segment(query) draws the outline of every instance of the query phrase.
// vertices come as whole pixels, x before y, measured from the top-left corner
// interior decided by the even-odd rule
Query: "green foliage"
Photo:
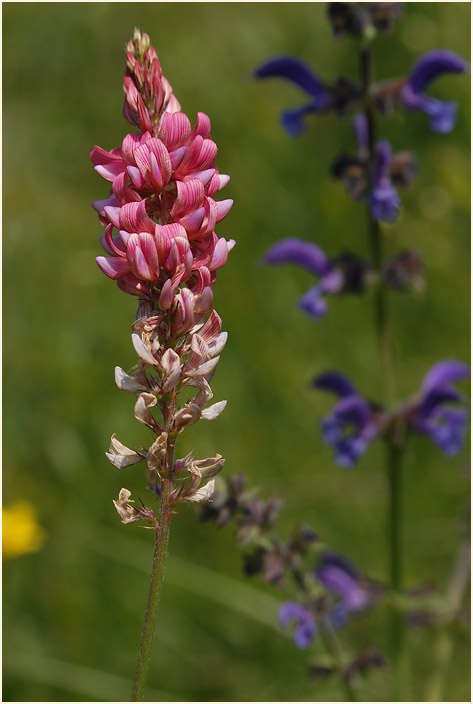
[[[107,185],[94,173],[87,154],[94,143],[109,149],[119,144],[129,127],[121,117],[125,43],[136,25],[149,34],[184,111],[192,116],[199,109],[211,115],[220,171],[233,177],[224,195],[235,199],[234,210],[217,231],[238,241],[215,290],[217,308],[230,335],[213,386],[216,400],[228,398],[228,409],[215,423],[200,423],[185,434],[180,456],[194,448],[202,458],[218,451],[228,460],[224,472],[246,472],[249,483],[285,497],[280,530],[285,534],[298,519],[310,523],[331,546],[344,552],[374,579],[385,580],[387,565],[384,529],[385,499],[382,448],[374,445],[354,472],[335,467],[318,431],[318,422],[332,401],[309,388],[311,378],[328,367],[344,370],[368,396],[379,399],[382,383],[368,297],[332,300],[326,320],[312,323],[295,306],[310,281],[294,268],[262,268],[257,261],[270,245],[286,235],[313,239],[331,255],[346,247],[364,255],[368,249],[363,212],[327,174],[336,150],[354,147],[349,124],[331,117],[314,117],[306,134],[291,141],[277,123],[281,108],[300,104],[300,94],[287,84],[251,80],[253,68],[274,54],[296,54],[329,80],[341,73],[356,78],[355,41],[331,39],[324,3],[8,3],[4,5],[4,399],[4,503],[24,497],[37,506],[49,538],[42,551],[4,564],[5,701],[128,700],[147,594],[152,548],[151,533],[119,523],[111,502],[123,485],[143,495],[141,469],[116,470],[103,457],[113,431],[129,447],[146,441],[146,430],[133,420],[133,399],[115,389],[113,366],[129,367],[135,361],[129,333],[136,301],[124,295],[95,266],[101,227],[89,202],[107,196]],[[199,523],[191,506],[173,520],[168,568],[150,674],[149,700],[336,701],[343,695],[336,681],[311,684],[306,673],[307,658],[277,631],[278,590],[244,578],[231,530]],[[391,295],[399,399],[416,390],[426,369],[441,358],[469,359],[467,324],[469,309],[469,85],[466,76],[436,83],[437,95],[460,101],[459,123],[453,135],[431,134],[422,113],[379,122],[396,149],[415,149],[422,167],[397,224],[384,228],[388,253],[409,245],[424,253],[428,286],[424,296]],[[443,590],[453,561],[468,493],[465,458],[445,459],[422,437],[409,443],[406,471],[407,586],[433,582]],[[442,46],[469,57],[469,5],[465,3],[406,3],[406,15],[392,37],[375,40],[376,72],[380,78],[403,74],[423,51]],[[468,700],[468,635],[458,627],[447,689],[449,701]],[[413,699],[422,698],[424,682],[429,673],[431,632],[420,629],[410,632]],[[355,620],[341,636],[345,646],[385,644],[385,613],[376,611],[363,624]],[[389,673],[382,671],[361,684],[361,699],[384,701]]]

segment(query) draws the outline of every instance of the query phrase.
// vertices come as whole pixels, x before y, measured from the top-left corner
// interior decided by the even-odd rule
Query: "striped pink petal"
[[[233,205],[233,199],[225,199],[227,200],[217,201],[217,223],[224,219],[231,209]]]
[[[204,138],[210,137],[211,127],[211,122],[209,117],[204,113],[198,111],[197,116],[196,124],[192,133],[192,136],[200,135]]]
[[[102,256],[96,257],[96,263],[105,275],[110,278],[116,280],[129,273],[130,273],[130,266],[127,260],[121,257],[109,258]]]
[[[148,232],[153,234],[155,230],[155,224],[149,217],[146,212],[146,201],[144,199],[138,203],[137,202],[127,203],[120,208],[119,221],[120,228],[132,232]]]
[[[115,148],[110,151],[108,151],[98,146],[96,144],[90,153],[90,158],[92,162],[95,166],[100,165],[106,165],[112,163],[118,164],[122,161],[120,149]]]
[[[228,255],[228,249],[226,240],[223,238],[219,238],[214,250],[209,266],[209,270],[217,270],[223,267],[227,261]]]
[[[199,332],[199,335],[209,344],[220,334],[222,326],[222,321],[220,317],[217,312],[213,310],[208,319],[204,325]]]
[[[132,165],[135,163],[134,158],[134,152],[136,148],[140,143],[141,138],[140,135],[133,133],[128,133],[125,137],[122,143],[121,149],[123,157],[127,163],[127,164]]]
[[[175,150],[170,153],[170,157],[173,170],[176,170],[182,161],[184,156],[186,152],[186,148],[187,147],[183,146]]]
[[[204,197],[204,187],[200,180],[196,179],[192,179],[186,182],[178,181],[176,182],[177,192],[176,200],[171,210],[171,217],[175,217],[180,214],[184,214],[194,210],[201,204]]]
[[[172,113],[166,112],[162,116],[159,126],[158,136],[165,144],[168,149],[173,149],[184,144],[191,133],[191,126],[188,116],[181,112],[176,112]]]

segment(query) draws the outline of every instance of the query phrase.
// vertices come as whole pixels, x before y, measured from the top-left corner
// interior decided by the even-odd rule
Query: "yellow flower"
[[[39,524],[36,509],[30,502],[24,501],[18,501],[7,507],[3,507],[2,526],[2,550],[3,558],[9,558],[18,556],[24,554],[38,551],[43,545],[45,538],[45,533]]]

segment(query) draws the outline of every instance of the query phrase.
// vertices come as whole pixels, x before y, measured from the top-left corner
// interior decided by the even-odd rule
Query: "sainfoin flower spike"
[[[133,702],[141,698],[147,667],[166,552],[171,516],[177,503],[209,501],[214,493],[214,478],[221,470],[225,461],[220,454],[199,460],[193,452],[179,459],[175,458],[176,443],[186,427],[199,421],[216,419],[225,408],[226,400],[210,404],[213,395],[209,382],[214,373],[227,339],[220,317],[213,308],[213,290],[219,270],[224,266],[235,241],[217,237],[215,227],[230,212],[232,200],[216,200],[216,194],[229,182],[229,176],[220,174],[216,165],[217,146],[211,137],[210,117],[199,111],[193,126],[174,95],[170,84],[164,76],[157,54],[147,35],[135,29],[134,38],[127,44],[124,116],[138,130],[125,136],[120,146],[107,150],[96,146],[90,153],[96,172],[112,186],[108,197],[92,203],[105,230],[100,242],[108,256],[97,257],[98,267],[126,293],[139,298],[131,339],[138,360],[131,369],[114,368],[117,387],[135,397],[134,417],[151,431],[154,438],[148,447],[128,448],[113,434],[106,456],[120,470],[136,465],[143,467],[147,485],[155,499],[159,498],[159,512],[131,498],[131,491],[122,487],[113,505],[124,524],[139,522],[155,531],[156,541],[149,600],[156,607],[147,609],[132,697]]]

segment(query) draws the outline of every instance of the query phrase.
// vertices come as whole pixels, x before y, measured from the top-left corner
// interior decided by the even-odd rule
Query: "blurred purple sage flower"
[[[335,460],[340,466],[349,467],[354,467],[359,459],[365,452],[368,446],[377,436],[379,432],[380,415],[378,409],[374,407],[360,395],[355,386],[343,375],[335,371],[330,371],[322,374],[315,378],[313,383],[316,388],[331,392],[340,397],[339,401],[321,423],[322,437],[327,444],[332,445],[335,451]]]
[[[293,636],[294,641],[297,647],[301,649],[305,649],[309,647],[317,634],[317,626],[315,622],[314,614],[309,610],[297,602],[288,601],[282,604],[279,611],[279,619],[281,627],[286,628],[292,621],[296,624]]]
[[[464,363],[454,360],[446,360],[438,363],[431,368],[424,378],[418,399],[414,406],[414,411],[409,417],[411,428],[418,433],[428,435],[440,448],[446,455],[453,456],[462,450],[464,438],[467,428],[469,413],[465,407],[453,407],[452,403],[465,403],[465,396],[455,388],[454,384],[470,377],[470,366]]]
[[[360,293],[369,281],[370,271],[370,265],[359,257],[347,252],[334,259],[330,259],[320,248],[313,243],[296,238],[288,238],[278,242],[266,252],[263,258],[263,263],[272,265],[283,264],[294,264],[305,269],[320,279],[319,283],[308,290],[299,300],[299,307],[308,315],[316,320],[320,319],[325,315],[328,305],[322,296],[326,294],[336,294],[344,292]]]
[[[433,50],[423,55],[414,66],[401,91],[401,101],[406,108],[412,110],[420,110],[426,113],[430,119],[430,126],[433,131],[441,133],[448,133],[454,128],[456,120],[457,104],[451,101],[442,101],[428,96],[423,92],[433,80],[444,73],[463,73],[469,71],[469,64],[461,57],[452,51],[444,50]]]
[[[349,613],[361,611],[367,607],[370,602],[370,594],[363,584],[362,576],[355,566],[342,555],[334,551],[326,551],[321,557],[315,571],[318,580],[329,590],[335,593],[340,599],[332,612],[332,620],[336,626],[343,625]]]
[[[376,159],[373,177],[373,189],[370,195],[370,203],[372,216],[374,220],[381,221],[392,222],[397,218],[401,203],[400,199],[391,181],[392,152],[390,143],[386,140],[380,140],[376,146]]]
[[[283,78],[298,86],[310,96],[310,102],[299,108],[284,111],[281,116],[281,123],[290,136],[296,136],[306,129],[302,119],[306,114],[314,113],[318,114],[327,112],[333,109],[339,112],[343,112],[355,101],[359,99],[360,92],[357,86],[343,79],[339,79],[335,84],[329,85],[322,81],[314,71],[300,60],[294,57],[284,56],[273,58],[258,68],[253,75],[258,78]]]
[[[394,21],[403,16],[402,3],[392,2],[329,2],[328,7],[328,15],[336,38],[340,37],[346,34],[357,36],[362,36],[373,28],[384,33],[389,33],[393,30]]]
[[[367,119],[363,113],[357,113],[353,120],[353,126],[357,139],[358,147],[356,156],[344,153],[337,157],[332,166],[332,173],[334,177],[343,180],[350,194],[358,200],[368,200],[370,206],[373,219],[380,221],[392,222],[396,219],[401,203],[399,196],[393,184],[392,178],[398,183],[407,186],[415,174],[416,166],[412,155],[408,152],[403,152],[393,157],[390,143],[386,140],[380,140],[375,146],[375,160],[372,181],[373,181],[370,193],[370,152]]]

